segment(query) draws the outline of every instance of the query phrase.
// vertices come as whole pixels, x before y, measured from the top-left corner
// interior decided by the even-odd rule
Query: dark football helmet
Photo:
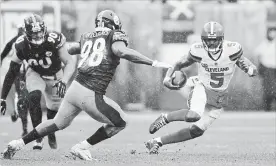
[[[95,20],[95,24],[96,30],[99,29],[103,29],[107,28],[113,30],[121,30],[122,25],[120,20],[116,13],[110,10],[103,10],[105,11],[101,11],[97,16]]]
[[[25,31],[27,38],[31,44],[36,45],[41,45],[45,40],[45,36],[47,29],[47,28],[43,20],[40,15],[35,14],[33,14],[24,19],[24,25]]]
[[[201,39],[204,47],[207,52],[214,54],[218,52],[222,49],[222,46],[224,38],[224,31],[222,25],[217,22],[209,22],[204,25],[201,35]]]

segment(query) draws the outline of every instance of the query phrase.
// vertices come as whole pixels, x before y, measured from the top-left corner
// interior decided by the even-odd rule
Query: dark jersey
[[[63,45],[66,41],[66,39],[62,33],[54,32],[55,31],[51,31],[46,33],[45,38],[45,42],[40,45],[41,46],[36,47],[32,46],[24,35],[20,36],[17,40],[15,44],[16,51],[17,57],[21,60],[26,60],[28,63],[30,68],[31,68],[40,75],[51,76],[58,72],[61,68],[61,61],[58,54],[58,51]]]
[[[81,48],[81,55],[82,59],[79,62],[78,68],[78,72],[76,77],[76,81],[77,81],[84,86],[96,92],[96,93],[105,94],[107,88],[114,75],[116,69],[119,64],[120,58],[115,55],[114,54],[111,49],[112,44],[117,41],[124,41],[128,46],[128,38],[124,31],[98,31],[91,33],[86,33],[82,35],[80,40]]]

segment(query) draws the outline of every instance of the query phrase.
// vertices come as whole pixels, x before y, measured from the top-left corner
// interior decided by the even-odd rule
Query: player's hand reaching
[[[66,92],[66,83],[65,83],[61,80],[59,81],[56,83],[55,83],[53,87],[56,87],[57,89],[57,93],[56,93],[59,97],[63,98]]]
[[[1,108],[0,108],[2,116],[3,115],[5,115],[6,109],[6,100],[2,99],[0,99],[1,104]]]
[[[180,90],[178,89],[182,88],[177,85],[173,85],[172,82],[173,77],[165,77],[163,81],[164,86],[165,86],[170,89],[173,90]]]
[[[163,62],[160,62],[156,60],[154,61],[153,62],[152,66],[155,67],[164,68],[168,68],[173,67],[171,65]]]

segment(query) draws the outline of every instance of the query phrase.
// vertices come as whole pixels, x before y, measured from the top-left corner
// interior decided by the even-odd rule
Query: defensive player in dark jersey
[[[40,102],[43,93],[46,102],[47,112],[47,119],[53,119],[56,114],[66,90],[66,85],[75,70],[76,66],[71,56],[69,56],[64,44],[66,40],[63,34],[52,31],[48,31],[44,22],[40,16],[35,14],[33,14],[24,19],[25,31],[25,35],[20,36],[15,43],[16,55],[12,56],[10,66],[4,80],[2,93],[1,96],[1,111],[4,115],[6,108],[6,102],[5,100],[19,70],[23,60],[27,60],[29,67],[26,73],[26,87],[29,92],[28,96],[29,106],[29,110],[32,122],[34,128],[40,124],[42,120],[42,114]],[[49,146],[53,149],[57,148],[56,138],[53,132],[48,137]],[[40,138],[35,141],[34,149],[42,149],[42,138]],[[62,62],[65,64],[64,73],[61,68]]]
[[[28,92],[25,85],[25,78],[26,70],[28,66],[27,64],[23,63],[21,67],[20,71],[16,78],[14,82],[16,92],[15,93],[15,107],[14,105],[15,110],[14,111],[11,115],[11,119],[13,122],[17,121],[18,117],[20,117],[22,123],[22,127],[23,131],[22,136],[26,135],[28,133],[27,128],[28,119],[27,121],[28,109],[28,100],[27,96]],[[9,54],[13,47],[18,37],[22,36],[24,33],[24,28],[22,25],[18,25],[18,31],[17,35],[10,40],[5,46],[1,54],[1,64],[2,64],[5,57]]]
[[[78,73],[75,79],[69,88],[63,100],[57,115],[54,119],[43,122],[32,131],[21,139],[15,140],[9,143],[7,148],[4,152],[4,158],[10,158],[25,145],[34,140],[56,131],[66,128],[79,113],[83,110],[94,119],[105,124],[92,135],[92,136],[72,147],[70,152],[81,159],[88,160],[92,159],[89,149],[92,146],[100,142],[113,136],[125,128],[127,124],[124,113],[118,104],[111,99],[105,96],[106,89],[112,78],[119,63],[121,58],[128,60],[132,62],[157,67],[167,68],[171,66],[162,62],[154,61],[134,50],[127,47],[128,43],[128,38],[125,32],[121,28],[121,23],[119,18],[113,11],[105,10],[98,14],[95,20],[96,27],[94,32],[90,33],[86,33],[81,36],[80,41],[72,44],[68,51],[71,54],[81,54],[82,59],[80,61],[78,67]]]

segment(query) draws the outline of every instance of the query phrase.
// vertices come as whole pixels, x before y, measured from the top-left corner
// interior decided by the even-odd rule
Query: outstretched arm
[[[181,88],[181,87],[172,84],[173,75],[175,71],[178,71],[191,65],[196,62],[191,56],[189,52],[189,55],[186,57],[184,57],[175,63],[172,68],[169,68],[163,81],[163,84],[168,88],[173,90],[177,90]]]
[[[2,88],[1,99],[6,100],[7,97],[13,83],[18,73],[19,73],[22,61],[16,56],[18,55],[13,55],[11,59],[11,60],[10,64],[9,69],[4,79],[3,87]]]
[[[149,65],[153,66],[154,67],[158,67],[169,68],[171,65],[161,62],[156,61],[158,60],[153,60],[143,55],[137,51],[129,48],[126,46],[125,42],[121,41],[117,41],[113,43],[111,48],[112,48],[113,53],[117,56],[121,58],[125,59],[134,63]]]
[[[250,60],[243,56],[241,56],[236,62],[236,64],[237,66],[251,77],[256,76],[257,74],[257,69],[256,67]]]
[[[16,36],[12,39],[6,44],[4,49],[1,54],[1,64],[3,60],[7,55],[8,55],[12,48],[13,43],[17,40],[18,36]]]

